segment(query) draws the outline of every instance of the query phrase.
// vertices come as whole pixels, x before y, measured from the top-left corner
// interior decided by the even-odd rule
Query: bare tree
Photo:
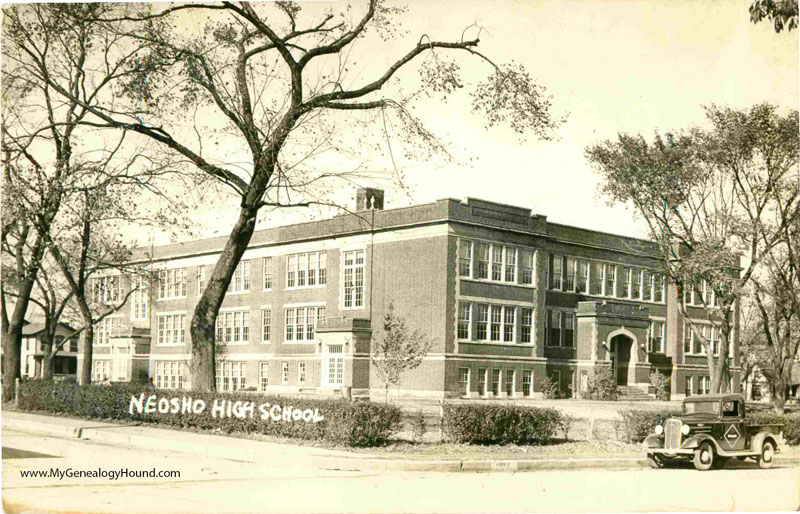
[[[800,143],[797,111],[782,116],[773,105],[761,104],[742,111],[714,106],[705,108],[711,129],[693,129],[678,135],[657,136],[651,145],[641,136],[620,135],[617,142],[607,142],[587,149],[587,158],[604,174],[603,192],[615,201],[633,204],[637,213],[647,224],[652,239],[661,249],[664,270],[678,287],[678,310],[706,351],[712,393],[726,389],[730,375],[729,344],[733,339],[737,308],[764,257],[783,240],[787,224],[800,214],[800,195],[797,166]],[[684,299],[692,296],[707,318],[723,337],[717,353],[712,350],[712,342],[695,321]]]
[[[49,85],[70,101],[76,101],[94,115],[97,124],[135,132],[152,138],[182,156],[211,179],[227,187],[239,203],[239,214],[191,320],[192,361],[191,366],[193,388],[206,391],[215,387],[215,319],[232,276],[252,236],[261,208],[328,205],[338,177],[352,182],[354,177],[324,170],[313,158],[321,153],[352,157],[366,149],[371,131],[441,150],[442,146],[411,113],[408,101],[420,90],[404,95],[393,79],[424,56],[428,57],[420,77],[420,89],[448,98],[463,87],[457,62],[444,59],[444,53],[472,58],[490,72],[486,81],[477,86],[472,97],[472,109],[484,117],[488,126],[505,123],[518,133],[547,138],[557,124],[549,112],[549,98],[521,66],[498,65],[478,51],[480,28],[468,27],[458,41],[440,41],[424,34],[408,50],[390,58],[383,69],[369,77],[358,76],[357,53],[372,38],[396,38],[398,26],[391,21],[400,9],[385,6],[380,0],[368,0],[363,13],[350,21],[347,13],[322,12],[314,22],[305,20],[299,4],[281,1],[270,4],[239,2],[180,4],[155,12],[144,6],[140,15],[100,16],[103,23],[132,22],[125,36],[147,49],[148,72],[134,76],[124,91],[132,102],[124,114],[116,104],[97,105],[81,100],[74,92],[43,75]],[[172,28],[185,12],[206,14],[205,30],[188,35]],[[177,135],[187,112],[191,119],[198,141]],[[220,116],[194,116],[209,106]],[[358,172],[367,158],[356,156]],[[31,51],[31,59],[37,63],[41,58]],[[389,142],[385,151],[394,156]],[[173,62],[177,65],[168,69],[164,64]]]

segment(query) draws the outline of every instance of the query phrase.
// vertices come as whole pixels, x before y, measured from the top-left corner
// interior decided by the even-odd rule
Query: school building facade
[[[255,232],[231,283],[217,320],[217,389],[280,392],[379,394],[383,387],[370,361],[371,338],[378,337],[388,305],[434,342],[420,367],[406,374],[396,393],[402,396],[496,398],[540,397],[546,381],[556,381],[561,397],[578,397],[596,367],[610,367],[618,384],[626,390],[652,394],[649,375],[656,369],[669,377],[672,399],[707,391],[710,385],[704,352],[679,314],[677,288],[658,273],[659,256],[650,242],[548,222],[528,209],[475,199],[446,199],[406,208],[383,210],[383,190],[359,189],[356,212],[323,220]],[[149,270],[150,279],[107,276],[95,280],[95,302],[115,303],[127,297],[126,305],[97,325],[93,351],[93,380],[102,381],[151,380],[158,388],[191,388],[188,363],[191,358],[189,326],[193,310],[226,239],[215,238],[152,248],[139,254],[137,261]],[[686,298],[688,313],[700,323],[706,316],[698,298]],[[738,388],[738,367],[733,361],[732,384]],[[718,346],[721,339],[709,324],[708,333]],[[736,329],[730,345],[734,356],[738,335]]]

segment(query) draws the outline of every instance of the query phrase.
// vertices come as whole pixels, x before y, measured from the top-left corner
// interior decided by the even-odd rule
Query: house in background
[[[45,329],[44,323],[30,323],[22,328],[22,343],[20,360],[22,377],[34,378],[39,377],[44,353],[42,339]],[[53,377],[77,376],[78,340],[78,336],[73,336],[56,354],[54,358],[54,368]],[[54,344],[54,348],[73,333],[74,329],[67,324],[59,323],[56,330],[56,340]]]

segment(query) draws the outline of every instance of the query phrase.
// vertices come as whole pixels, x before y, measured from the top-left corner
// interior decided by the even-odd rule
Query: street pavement
[[[387,512],[592,512],[797,510],[800,506],[800,468],[779,464],[773,470],[760,470],[753,463],[739,469],[699,472],[692,469],[635,470],[584,469],[514,473],[453,473],[327,470],[312,466],[304,458],[294,459],[288,451],[254,463],[154,449],[150,450],[100,442],[45,435],[19,430],[3,429],[3,503],[5,512],[179,513],[276,512],[292,513]],[[167,478],[23,478],[20,472],[49,469],[92,471],[140,470],[179,471],[181,477]]]

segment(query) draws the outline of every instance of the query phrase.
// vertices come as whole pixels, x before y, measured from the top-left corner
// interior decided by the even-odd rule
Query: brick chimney
[[[358,188],[356,202],[356,211],[359,212],[369,210],[383,210],[384,200],[384,192],[382,189],[370,188]]]

